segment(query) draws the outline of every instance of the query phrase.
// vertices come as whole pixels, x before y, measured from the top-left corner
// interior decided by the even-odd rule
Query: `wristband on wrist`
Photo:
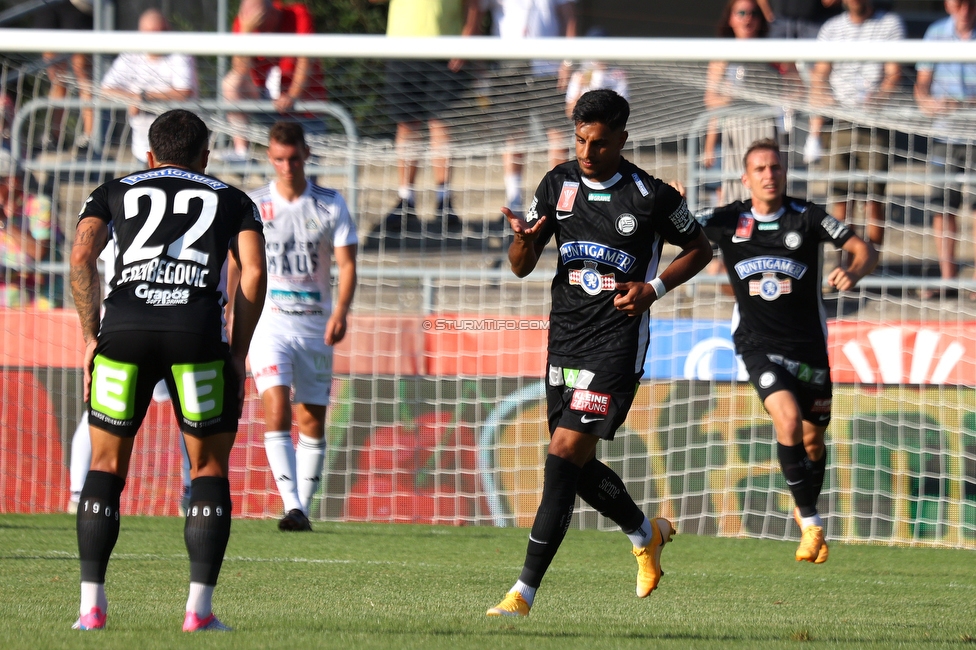
[[[654,290],[657,299],[660,300],[667,293],[667,289],[660,277],[655,277],[657,278],[652,279],[649,283]]]

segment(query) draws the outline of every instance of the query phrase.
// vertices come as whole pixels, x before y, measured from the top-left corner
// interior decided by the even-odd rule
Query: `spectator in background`
[[[409,219],[415,218],[415,184],[418,168],[418,149],[419,131],[424,121],[428,124],[431,164],[437,195],[436,215],[443,228],[458,221],[452,210],[449,188],[449,129],[442,117],[463,91],[466,81],[461,59],[446,60],[389,60],[386,65],[386,96],[392,118],[396,123],[396,148],[398,155],[398,203],[386,218],[388,231],[404,230]],[[392,37],[470,36],[478,33],[479,17],[477,0],[390,0],[386,35]],[[388,0],[370,0],[379,3]]]
[[[278,118],[285,116],[297,117],[291,112],[298,100],[325,100],[327,96],[322,70],[317,60],[307,57],[252,57],[236,56],[232,58],[231,69],[222,81],[222,96],[226,101],[271,99]],[[314,34],[315,30],[313,18],[304,3],[286,4],[269,0],[242,0],[232,27],[234,33]],[[241,134],[234,137],[234,159],[244,159],[248,154],[248,139]],[[243,130],[249,122],[244,114],[229,114],[228,118],[236,128]],[[314,127],[308,124],[306,131]]]
[[[776,137],[776,119],[772,116],[756,116],[745,113],[710,119],[704,147],[703,163],[706,168],[714,166],[717,161],[717,149],[720,138],[722,150],[721,160],[723,177],[720,200],[726,202],[744,199],[748,193],[739,179],[742,173],[741,163],[747,147],[755,140]],[[748,91],[762,93],[765,100],[769,89],[785,78],[799,86],[799,78],[794,64],[751,64],[714,61],[709,64],[704,99],[705,106],[711,110],[727,107]],[[744,39],[765,38],[769,31],[769,26],[756,0],[727,0],[717,30],[718,37]]]
[[[52,238],[51,201],[48,196],[24,191],[23,185],[18,177],[0,178],[0,307],[21,308],[32,306],[46,309],[60,304],[61,288],[52,281],[48,274],[38,270],[37,264],[58,253],[51,248]]]
[[[897,89],[901,78],[900,65],[895,62],[882,63],[864,62],[819,62],[814,68],[811,78],[811,103],[816,106],[831,107],[837,105],[845,109],[863,112],[877,111]],[[881,176],[887,172],[890,135],[887,129],[860,127],[843,120],[835,120],[830,140],[828,169],[838,173],[858,171]],[[898,15],[875,8],[871,0],[844,0],[845,12],[825,22],[818,35],[818,41],[900,40],[905,38],[904,24]],[[880,249],[884,236],[884,207],[885,183],[873,180],[867,183],[861,182],[834,181],[830,183],[829,193],[837,202],[833,209],[834,216],[843,222],[857,199],[865,201],[867,239]],[[809,164],[820,159],[822,149],[821,136],[823,117],[811,117],[811,129],[804,150],[804,160]]]
[[[956,246],[959,230],[956,214],[963,200],[961,184],[951,178],[974,168],[973,142],[948,137],[955,131],[950,122],[953,113],[964,107],[973,108],[976,104],[976,63],[943,62],[938,64],[918,63],[914,95],[919,108],[926,114],[936,119],[933,126],[943,135],[930,139],[927,161],[934,190],[931,199],[932,206],[941,207],[943,211],[933,213],[932,222],[936,237],[941,278],[950,279],[957,277]],[[944,5],[948,16],[930,25],[925,34],[924,41],[956,41],[971,42],[976,40],[976,0],[945,0]],[[966,196],[967,203],[972,207],[974,198],[971,193]],[[922,297],[934,297],[935,292],[925,291]],[[976,293],[970,293],[970,299],[976,299]]]
[[[569,80],[566,93],[566,116],[571,119],[573,110],[579,97],[590,90],[605,89],[611,89],[625,99],[629,99],[628,90],[628,82],[626,72],[619,68],[608,68],[603,61],[594,60],[582,62],[577,70],[573,72]],[[584,35],[589,38],[607,36],[604,29],[600,27],[593,27]]]
[[[33,25],[35,29],[93,30],[92,3],[88,0],[62,0],[44,5],[35,11]],[[47,72],[51,85],[48,97],[53,100],[60,100],[66,98],[68,93],[68,64],[57,53],[44,53],[43,58],[48,63]],[[91,62],[90,55],[77,53],[70,56],[70,67],[77,83],[79,98],[84,101],[90,101],[92,97]],[[94,111],[90,107],[81,111],[81,132],[75,134],[74,145],[80,154],[86,153],[89,147],[94,123]],[[63,109],[54,109],[51,115],[51,132],[44,135],[42,145],[45,150],[51,150],[58,147],[63,119]]]
[[[128,119],[131,130],[131,151],[138,161],[146,163],[149,147],[148,132],[156,116],[141,109],[139,103],[149,101],[182,101],[198,96],[198,83],[194,57],[183,54],[166,55],[122,53],[114,61],[101,82],[102,92],[109,97],[129,100]],[[156,32],[167,31],[171,28],[164,16],[158,9],[148,9],[139,17],[138,30],[144,32]]]
[[[572,62],[531,61],[527,71],[522,62],[502,63],[498,77],[508,84],[516,83],[519,92],[520,122],[540,119],[548,140],[549,168],[554,167],[565,159],[565,127],[568,121],[562,109],[564,97],[572,70]],[[482,12],[490,11],[492,19],[491,34],[506,39],[561,37],[571,38],[577,36],[577,18],[574,0],[479,0]],[[511,137],[503,157],[504,181],[506,193],[506,204],[514,213],[521,214],[523,207],[523,194],[522,187],[524,156],[518,149],[517,141],[524,140],[524,135]]]
[[[767,21],[770,25],[769,38],[812,39],[816,38],[823,23],[841,11],[841,0],[757,0]]]

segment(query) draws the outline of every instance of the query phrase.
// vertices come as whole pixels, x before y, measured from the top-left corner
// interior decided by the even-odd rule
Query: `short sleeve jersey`
[[[918,71],[927,71],[932,72],[932,79],[930,91],[931,95],[936,98],[947,98],[959,101],[971,101],[976,95],[976,63],[950,62],[943,62],[936,64],[929,62],[919,62],[916,67]],[[976,41],[976,30],[971,30],[968,39],[963,39],[957,34],[953,17],[949,16],[933,23],[926,30],[923,40],[932,41]]]
[[[641,371],[647,350],[649,331],[649,313],[634,318],[616,309],[613,303],[617,283],[624,281],[649,281],[656,276],[665,241],[682,247],[696,238],[701,230],[678,192],[626,160],[622,160],[618,173],[607,181],[599,183],[584,179],[575,160],[557,166],[544,177],[526,214],[526,220],[531,222],[543,215],[547,217],[540,236],[543,243],[554,237],[559,256],[556,274],[551,284],[552,304],[548,345],[550,364],[627,374]]]
[[[812,203],[785,196],[784,206],[775,215],[755,215],[750,201],[735,203],[698,214],[707,235],[721,250],[736,300],[732,326],[734,339],[739,352],[754,349],[765,351],[775,350],[802,360],[827,362],[826,317],[822,295],[822,243],[830,242],[839,249],[854,235],[848,227]]]
[[[387,22],[387,36],[415,37],[454,36],[461,34],[464,20],[463,13],[464,0],[390,0]]]
[[[308,183],[303,194],[293,202],[283,198],[272,182],[248,194],[257,205],[264,229],[268,267],[268,290],[264,308],[257,330],[261,335],[280,334],[291,336],[321,338],[332,310],[331,293],[332,252],[334,248],[358,244],[356,229],[344,199],[337,191]]]
[[[898,14],[876,9],[871,17],[860,23],[856,23],[851,20],[849,12],[845,12],[826,21],[818,33],[818,41],[901,40],[905,38],[905,26]],[[832,64],[829,81],[836,101],[842,105],[849,107],[863,104],[867,96],[878,89],[884,77],[884,64],[875,62],[837,62]]]
[[[173,54],[157,58],[152,58],[145,54],[133,53],[122,53],[115,59],[102,81],[102,88],[134,92],[144,91],[149,93],[164,92],[172,90],[189,91],[196,97],[198,90],[198,83],[196,71],[195,59],[191,56],[180,54]]]
[[[225,265],[231,240],[244,230],[260,231],[261,223],[255,206],[245,193],[212,177],[176,167],[162,167],[107,182],[94,190],[80,211],[79,218],[96,217],[110,224],[117,253],[109,293],[105,300],[100,332],[136,330],[183,332],[223,336],[223,307],[226,302],[226,280]]]
[[[259,57],[252,57],[251,75],[253,82],[260,88],[265,87],[272,68],[278,66],[281,72],[281,88],[284,93],[291,85],[296,66],[296,57]],[[285,34],[316,34],[313,17],[306,6],[299,3],[286,5],[274,1],[273,6],[281,12],[281,18],[274,33]],[[328,96],[322,70],[317,58],[311,57],[309,61],[309,68],[307,82],[303,91],[303,99],[323,100]],[[237,33],[241,31],[239,18],[235,18],[232,27],[232,32]]]

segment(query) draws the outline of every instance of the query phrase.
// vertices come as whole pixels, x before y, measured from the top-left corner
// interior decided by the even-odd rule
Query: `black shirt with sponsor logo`
[[[110,181],[92,191],[78,218],[95,217],[111,223],[116,249],[114,273],[104,305],[100,332],[139,330],[191,332],[211,335],[222,330],[226,292],[224,267],[230,242],[241,230],[261,231],[262,225],[256,207],[245,193],[213,177],[176,167],[161,167]]]
[[[550,364],[627,374],[641,371],[648,346],[649,313],[630,318],[613,305],[617,282],[650,280],[656,277],[665,241],[682,247],[698,237],[699,227],[678,192],[622,158],[618,173],[608,181],[598,183],[583,178],[577,163],[573,161],[558,165],[543,178],[525,218],[530,223],[542,215],[548,217],[539,239],[544,243],[555,237],[559,262],[551,287],[552,299],[548,348]]]
[[[853,236],[853,231],[813,203],[785,196],[783,206],[775,215],[757,215],[753,213],[751,200],[739,201],[720,208],[701,212],[697,216],[710,240],[720,248],[736,300],[732,325],[737,351],[779,352],[801,360],[827,364],[827,332],[822,290],[822,243],[830,242],[839,249]]]

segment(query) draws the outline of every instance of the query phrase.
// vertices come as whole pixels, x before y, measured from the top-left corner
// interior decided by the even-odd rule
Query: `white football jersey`
[[[304,193],[296,201],[288,201],[281,196],[272,181],[269,185],[254,190],[248,194],[258,207],[264,230],[268,271],[268,286],[264,310],[257,326],[256,334],[276,333],[304,337],[322,337],[331,311],[331,269],[333,248],[358,244],[356,230],[344,199],[337,191],[308,183]]]

